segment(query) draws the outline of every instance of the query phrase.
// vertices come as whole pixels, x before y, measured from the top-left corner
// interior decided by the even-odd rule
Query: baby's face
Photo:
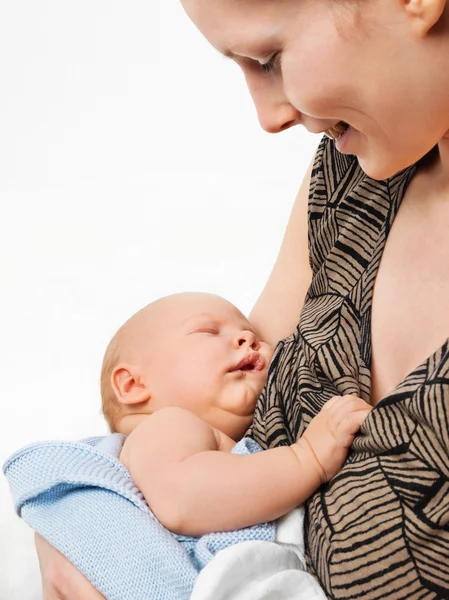
[[[151,396],[150,404],[153,411],[169,405],[181,406],[193,412],[234,439],[242,436],[251,422],[256,403],[266,380],[268,367],[272,356],[272,348],[260,340],[257,333],[242,313],[226,300],[216,296],[205,294],[183,294],[164,299],[152,319],[144,363],[145,371]]]

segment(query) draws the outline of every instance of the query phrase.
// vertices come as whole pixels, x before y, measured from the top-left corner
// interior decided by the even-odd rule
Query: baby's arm
[[[125,463],[152,510],[162,524],[172,531],[186,535],[199,536],[209,532],[231,530],[275,519],[302,503],[324,482],[331,478],[342,467],[349,445],[370,408],[361,400],[351,396],[338,399],[315,418],[309,426],[310,434],[300,439],[297,443],[245,456],[218,451],[217,439],[212,428],[195,415],[181,408],[171,407],[158,411],[144,420],[127,438],[124,449]]]

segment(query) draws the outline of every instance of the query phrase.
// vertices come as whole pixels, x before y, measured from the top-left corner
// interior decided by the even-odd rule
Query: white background
[[[71,439],[107,433],[99,411],[99,372],[104,348],[118,326],[134,312],[160,295],[185,290],[211,291],[223,295],[248,313],[262,288],[275,259],[296,192],[318,140],[297,128],[274,137],[261,130],[239,69],[208,46],[184,14],[177,0],[154,1],[80,0],[71,3],[54,0],[0,2],[0,351],[2,424],[0,442],[0,462],[23,445],[42,439]],[[42,596],[30,529],[15,516],[5,478],[0,476],[0,600],[36,600]]]

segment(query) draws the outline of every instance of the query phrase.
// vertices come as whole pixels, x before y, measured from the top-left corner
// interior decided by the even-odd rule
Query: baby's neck
[[[123,415],[116,425],[117,432],[127,436],[145,419],[149,417],[153,413],[131,413]],[[242,435],[233,439],[229,435],[218,429],[210,423],[209,424],[216,433],[219,450],[228,452],[231,451],[232,447],[241,439]]]
[[[146,418],[150,415],[147,413],[134,413],[132,414],[124,415],[120,420],[117,426],[117,432],[127,436]]]
[[[219,430],[214,428],[216,438],[219,452],[220,451],[226,452],[230,452],[236,444],[236,441],[231,438],[226,434]]]

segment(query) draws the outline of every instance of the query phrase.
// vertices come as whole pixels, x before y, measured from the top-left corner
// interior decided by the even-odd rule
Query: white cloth
[[[198,575],[190,600],[325,600],[326,596],[317,582],[306,570],[303,528],[304,516],[304,509],[297,509],[278,520],[276,542],[248,541],[237,544],[220,551],[215,556]]]

